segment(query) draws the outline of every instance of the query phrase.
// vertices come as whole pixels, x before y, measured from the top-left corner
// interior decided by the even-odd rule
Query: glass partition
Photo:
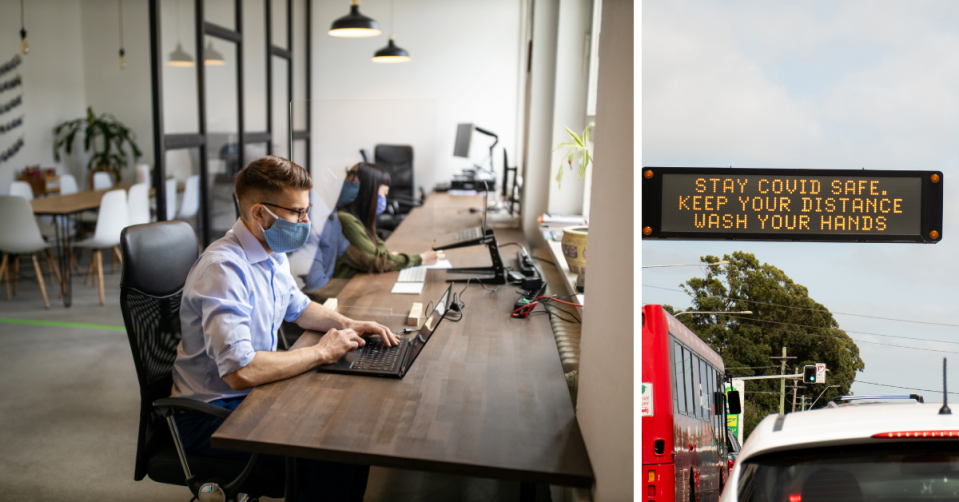
[[[272,60],[272,73],[271,77],[272,87],[272,153],[285,158],[289,158],[290,152],[290,133],[289,124],[290,102],[288,87],[288,70],[289,64],[286,59],[274,56]]]
[[[242,166],[240,158],[237,84],[237,48],[235,44],[224,40],[208,36],[205,40],[223,55],[223,64],[205,66],[205,81],[207,138],[206,143],[207,165],[207,181],[210,234],[212,240],[217,239],[225,234],[232,226],[236,219],[233,201],[234,182],[236,174]]]
[[[204,0],[204,13],[206,21],[224,28],[231,30],[236,30],[235,17],[235,9],[234,0]]]
[[[195,5],[193,0],[162,0],[161,9],[161,45],[164,58],[162,66],[163,116],[165,134],[197,133],[199,129],[198,101],[196,63],[197,59],[195,37]]]
[[[275,46],[284,49],[289,49],[289,45],[287,39],[288,34],[287,23],[287,0],[273,0],[270,2],[271,6],[271,43]]]
[[[243,70],[244,80],[244,126],[246,132],[264,132],[268,130],[267,123],[267,76],[266,65],[267,59],[266,44],[265,7],[263,0],[244,0],[243,7],[243,48],[244,66]]]

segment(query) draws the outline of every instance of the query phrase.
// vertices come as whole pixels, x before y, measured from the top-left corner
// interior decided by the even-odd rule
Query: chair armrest
[[[156,400],[152,404],[160,409],[164,416],[172,415],[173,409],[184,409],[199,412],[219,418],[224,419],[228,418],[233,411],[225,408],[189,398],[177,398],[169,397]]]

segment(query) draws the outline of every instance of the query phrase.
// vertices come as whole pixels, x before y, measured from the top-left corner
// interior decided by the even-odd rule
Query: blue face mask
[[[377,194],[377,203],[376,214],[379,215],[386,211],[387,205],[387,201],[386,197],[381,194]]]
[[[339,198],[337,202],[337,206],[346,206],[353,202],[357,196],[359,190],[360,184],[359,182],[344,182]]]
[[[300,248],[305,244],[309,237],[311,226],[310,222],[294,223],[280,218],[268,209],[263,208],[276,219],[271,227],[264,230],[261,225],[260,227],[263,232],[264,238],[272,251],[279,253],[288,253]]]

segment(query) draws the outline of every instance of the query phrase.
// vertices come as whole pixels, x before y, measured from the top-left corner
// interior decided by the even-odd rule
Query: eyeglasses
[[[297,223],[303,222],[303,221],[309,214],[313,204],[309,204],[305,209],[301,210],[297,210],[288,208],[274,204],[265,202],[260,202],[260,204],[286,210],[287,211],[297,214],[298,218]]]

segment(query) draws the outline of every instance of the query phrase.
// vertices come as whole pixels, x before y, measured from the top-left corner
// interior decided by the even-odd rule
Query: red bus
[[[726,453],[725,400],[722,396],[724,367],[722,358],[695,334],[659,305],[645,305],[643,309],[642,348],[642,481],[645,486],[645,501],[718,501],[727,474]],[[716,407],[717,397],[723,400]]]

